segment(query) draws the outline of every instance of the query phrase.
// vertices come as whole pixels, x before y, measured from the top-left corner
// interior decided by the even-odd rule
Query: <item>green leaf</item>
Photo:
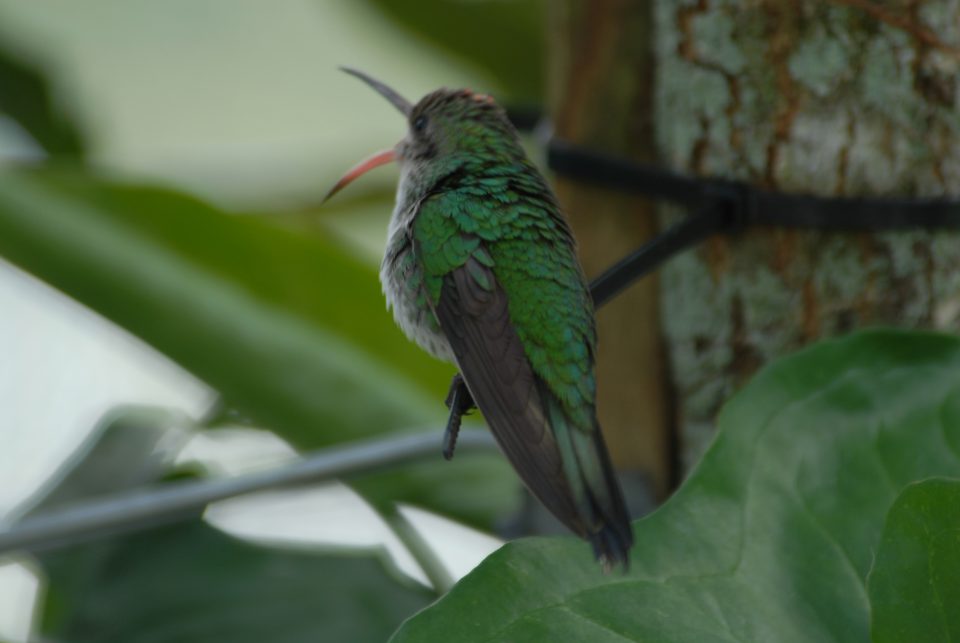
[[[453,53],[470,64],[476,65],[503,86],[512,99],[538,104],[543,101],[545,42],[546,31],[544,3],[539,0],[489,0],[482,2],[465,2],[461,0],[424,0],[416,2],[404,2],[400,0],[368,0],[401,26]]]
[[[170,643],[214,641],[241,643],[320,641],[383,642],[405,617],[426,605],[434,597],[430,591],[400,579],[395,572],[388,573],[381,555],[355,551],[296,551],[270,548],[242,542],[196,520],[183,524],[46,555],[42,560],[49,584],[44,601],[40,630],[45,639],[94,643]]]
[[[532,539],[509,543],[485,561],[435,605],[409,620],[393,639],[397,641],[658,641],[852,642],[869,640],[869,608],[865,583],[887,511],[904,485],[930,476],[960,476],[960,339],[930,334],[875,331],[823,343],[771,365],[728,404],[721,415],[717,438],[701,463],[677,493],[654,514],[634,524],[636,541],[630,573],[604,575],[592,560],[587,544],[570,538]]]
[[[82,157],[84,150],[83,138],[71,119],[54,100],[46,80],[33,64],[0,41],[0,111],[16,121],[48,154],[67,157]]]
[[[119,489],[129,489],[159,480],[165,475],[174,459],[191,435],[192,422],[182,414],[167,408],[139,406],[116,407],[104,415],[79,448],[34,496],[34,500],[23,512],[47,511],[71,505],[77,501],[111,493]]]
[[[931,479],[908,486],[898,497],[888,515],[874,566],[868,580],[872,619],[871,626],[873,641],[877,643],[913,641],[932,643],[960,640],[960,511],[960,480]],[[957,404],[960,400],[954,399],[950,403]]]
[[[373,505],[383,512],[390,503],[397,501],[397,490],[404,490],[404,494],[410,501],[427,508],[442,508],[446,517],[492,530],[494,524],[493,518],[504,518],[519,511],[523,497],[516,474],[508,467],[500,453],[459,453],[449,462],[441,458],[431,458],[399,468],[350,479],[349,483]]]
[[[374,272],[318,235],[301,234],[256,217],[228,215],[195,200],[164,190],[116,186],[79,176],[5,174],[0,177],[0,254],[141,337],[217,389],[229,404],[301,447],[317,447],[441,419],[442,404],[424,393],[430,383],[442,394],[446,369],[425,356],[398,332],[386,311]]]
[[[374,270],[317,233],[310,233],[260,217],[230,215],[195,200],[166,190],[112,185],[85,175],[0,173],[0,254],[145,340],[219,391],[227,404],[301,448],[317,448],[403,429],[438,426],[438,451],[444,410],[442,402],[453,369],[429,357],[400,334],[385,307]],[[462,517],[458,495],[482,493],[483,483],[469,488],[459,480],[459,462],[437,470],[435,480],[446,492],[425,494],[397,485],[379,492],[444,513]],[[515,480],[504,459],[481,455],[475,464],[479,481]],[[514,495],[484,499],[484,504],[508,510],[516,500]],[[474,524],[489,527],[495,516],[488,514]]]

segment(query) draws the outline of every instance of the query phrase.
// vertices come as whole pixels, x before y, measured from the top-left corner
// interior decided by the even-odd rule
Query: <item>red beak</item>
[[[391,162],[396,159],[396,152],[392,149],[388,149],[377,153],[359,163],[342,176],[339,180],[328,193],[322,201],[325,202],[347,185],[363,174],[377,167]]]

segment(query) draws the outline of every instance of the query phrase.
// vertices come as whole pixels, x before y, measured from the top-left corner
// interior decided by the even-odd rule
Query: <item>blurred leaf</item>
[[[7,174],[0,176],[0,253],[153,345],[218,390],[227,403],[301,447],[317,447],[383,433],[399,426],[421,425],[442,418],[442,401],[424,394],[430,385],[442,397],[449,368],[431,360],[399,334],[386,310],[374,272],[320,237],[291,231],[260,218],[228,215],[192,199],[164,190],[116,186],[79,176]]]
[[[887,512],[898,492],[913,481],[937,475],[960,476],[960,339],[945,336],[888,331],[868,332],[818,345],[769,366],[726,406],[715,443],[681,489],[653,515],[635,523],[636,544],[629,574],[602,574],[584,543],[570,538],[540,538],[509,543],[485,561],[436,604],[409,620],[393,639],[397,641],[632,641],[868,642],[869,610],[865,581]],[[956,564],[954,548],[938,562]]]
[[[275,549],[242,542],[197,520],[124,538],[45,555],[42,560],[49,584],[43,603],[41,633],[46,639],[92,643],[196,643],[212,641],[293,643],[303,641],[382,642],[402,620],[427,604],[435,595],[386,571],[384,560],[375,554],[343,551],[312,552]]]
[[[545,12],[542,0],[496,0],[474,1],[452,0],[423,0],[416,2],[406,2],[402,0],[367,0],[401,26],[486,71],[502,85],[512,100],[540,104],[544,94],[545,44]]]
[[[436,595],[402,577],[385,560],[382,552],[339,549],[293,551],[247,543],[227,535],[195,518],[180,524],[41,554],[39,558],[48,582],[41,600],[40,625],[44,640],[131,643],[140,641],[188,643],[212,641],[382,641],[405,618],[425,605]],[[179,431],[162,428],[170,422],[160,409],[110,413],[85,450],[66,465],[58,483],[38,506],[46,511],[67,497],[77,498],[122,491],[166,477],[172,459],[159,457],[158,448]]]
[[[33,65],[11,50],[0,40],[0,111],[11,117],[50,155],[82,158],[84,151],[83,138],[71,119],[55,101],[44,77]]]
[[[898,497],[888,515],[874,566],[868,580],[872,619],[872,640],[877,643],[898,643],[906,641],[945,642],[960,640],[960,515],[960,480],[932,479],[908,486]]]
[[[438,450],[444,409],[442,402],[453,368],[433,360],[402,336],[386,309],[374,271],[321,236],[292,229],[260,217],[230,215],[176,193],[156,189],[118,186],[80,175],[0,173],[0,254],[150,343],[219,391],[227,404],[305,450],[405,429],[438,426]],[[463,497],[517,482],[503,458],[478,456],[435,468],[434,487],[400,486],[395,478],[389,487],[366,486],[367,491],[455,516],[474,516],[476,525],[489,528],[495,515],[481,516]],[[482,506],[509,508],[515,503],[515,494],[482,497]],[[473,462],[471,487],[461,481],[463,467]]]
[[[508,467],[500,454],[461,452],[448,462],[440,457],[428,459],[402,467],[350,479],[349,483],[375,507],[382,511],[398,499],[397,490],[402,489],[408,501],[426,508],[443,508],[444,516],[489,530],[495,526],[494,519],[507,517],[519,510],[523,499],[522,491],[515,473]],[[438,455],[440,451],[440,433],[438,433]],[[457,481],[451,485],[451,476]],[[501,472],[497,476],[491,472]]]
[[[76,501],[110,493],[117,490],[137,487],[160,479],[166,474],[178,452],[191,434],[186,428],[191,425],[190,420],[177,411],[160,407],[128,406],[113,409],[104,415],[82,445],[59,469],[35,496],[35,501],[24,510],[31,512],[41,509],[46,511],[70,505]]]
[[[357,194],[353,193],[347,198],[340,198],[293,213],[285,213],[285,220],[292,221],[309,229],[316,228],[318,224],[339,243],[356,251],[358,255],[378,266],[383,256],[383,248],[390,216],[394,205],[396,189],[394,184],[387,189],[368,189]],[[271,217],[277,217],[279,213],[271,213]]]

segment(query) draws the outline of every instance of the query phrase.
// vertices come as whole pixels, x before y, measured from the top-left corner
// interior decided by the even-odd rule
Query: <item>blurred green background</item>
[[[538,105],[542,90],[542,8],[539,2],[243,1],[97,2],[0,2],[0,251],[0,475],[0,516],[7,527],[24,514],[171,478],[222,476],[282,464],[304,451],[406,430],[439,432],[450,368],[424,356],[398,333],[384,307],[375,276],[396,181],[396,169],[380,169],[320,210],[318,202],[340,174],[357,160],[400,139],[406,125],[382,99],[335,68],[355,65],[387,81],[412,100],[439,86],[471,86],[516,105]],[[464,452],[449,466],[432,454],[420,464],[295,491],[266,493],[213,506],[206,517],[164,529],[0,562],[0,640],[133,641],[151,631],[160,640],[319,640],[345,640],[380,640],[441,591],[423,556],[437,556],[441,575],[459,578],[500,542],[413,506],[436,512],[489,532],[519,504],[519,486],[498,454]]]

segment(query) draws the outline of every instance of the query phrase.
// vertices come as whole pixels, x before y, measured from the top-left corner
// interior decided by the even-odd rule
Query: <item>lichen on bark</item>
[[[727,0],[659,1],[655,3],[656,65],[655,122],[660,161],[674,170],[740,179],[768,189],[831,195],[960,196],[960,4],[955,0],[880,2],[868,0],[756,0],[744,3]],[[872,324],[957,330],[960,324],[960,238],[952,232],[850,233],[764,229],[711,241],[668,264],[661,273],[662,321],[670,355],[686,464],[694,461],[711,435],[714,417],[722,402],[767,361],[815,340]],[[666,211],[665,224],[680,214]]]

